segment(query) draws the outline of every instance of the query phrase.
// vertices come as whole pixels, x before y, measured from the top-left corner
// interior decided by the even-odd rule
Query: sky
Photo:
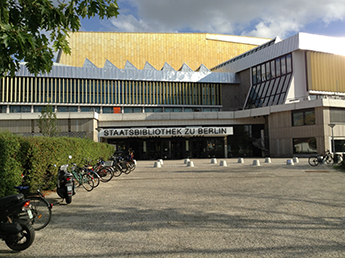
[[[81,31],[124,32],[150,32],[173,33],[195,32],[233,35],[272,38],[279,36],[282,40],[300,32],[338,37],[345,37],[345,0],[117,0],[120,14],[116,18],[100,20],[96,17],[89,20],[87,19],[82,20]]]

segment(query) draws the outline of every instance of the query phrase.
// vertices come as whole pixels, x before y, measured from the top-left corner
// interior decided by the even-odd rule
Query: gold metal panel
[[[68,65],[80,67],[84,64],[85,58],[87,58],[98,67],[103,67],[107,59],[117,67],[123,69],[127,60],[133,64],[137,69],[143,69],[146,61],[152,65],[158,70],[162,68],[166,62],[177,71],[185,62],[191,69],[195,70],[202,64],[209,68],[213,67],[255,47],[255,45],[208,39],[206,37],[207,33],[128,33],[106,32],[78,32],[70,34],[69,41],[71,49],[71,55],[62,54],[58,62]]]
[[[317,91],[345,93],[345,56],[336,55],[316,52],[307,51],[307,60],[308,82],[308,90],[313,91]]]

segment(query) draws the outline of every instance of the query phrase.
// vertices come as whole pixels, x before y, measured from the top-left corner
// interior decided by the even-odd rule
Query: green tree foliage
[[[24,61],[29,71],[34,74],[49,72],[53,66],[54,51],[62,50],[66,53],[70,53],[70,49],[67,40],[68,32],[74,32],[79,30],[81,25],[80,18],[90,18],[97,15],[100,19],[117,17],[119,9],[115,0],[54,0],[54,4],[51,0],[0,0],[0,78],[9,75],[14,76],[14,74],[19,68],[19,62]]]
[[[59,132],[57,125],[58,125],[58,119],[57,121],[56,113],[53,112],[53,107],[49,105],[48,106],[42,109],[41,114],[38,121],[38,126],[40,129],[43,135],[43,136],[52,137],[57,136]]]

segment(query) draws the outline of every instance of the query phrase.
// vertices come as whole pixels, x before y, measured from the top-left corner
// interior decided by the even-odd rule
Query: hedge
[[[24,184],[29,186],[32,189],[52,190],[56,188],[56,180],[58,167],[63,164],[77,163],[79,165],[85,164],[85,158],[89,158],[95,161],[100,157],[106,160],[113,154],[114,150],[113,146],[105,143],[96,143],[89,139],[61,137],[29,137],[27,138],[9,133],[0,133],[0,176],[2,180],[0,182],[0,197],[16,193],[14,186],[22,184],[22,173],[24,176]],[[71,161],[68,157],[69,155],[73,157]]]

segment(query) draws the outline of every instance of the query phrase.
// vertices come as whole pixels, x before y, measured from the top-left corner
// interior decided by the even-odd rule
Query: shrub
[[[24,184],[29,186],[32,189],[40,188],[44,190],[53,190],[56,186],[56,179],[58,167],[63,164],[67,164],[72,162],[81,165],[85,164],[85,158],[89,158],[95,160],[100,157],[107,158],[114,153],[114,149],[111,145],[103,143],[96,143],[89,139],[58,137],[33,137],[25,138],[20,136],[16,136],[9,133],[0,133],[0,167],[1,165],[0,175],[2,179],[0,183],[0,196],[3,196],[16,193],[14,186],[22,184],[22,179],[21,175],[24,174]],[[68,155],[72,155],[73,159],[72,161],[68,159]]]

